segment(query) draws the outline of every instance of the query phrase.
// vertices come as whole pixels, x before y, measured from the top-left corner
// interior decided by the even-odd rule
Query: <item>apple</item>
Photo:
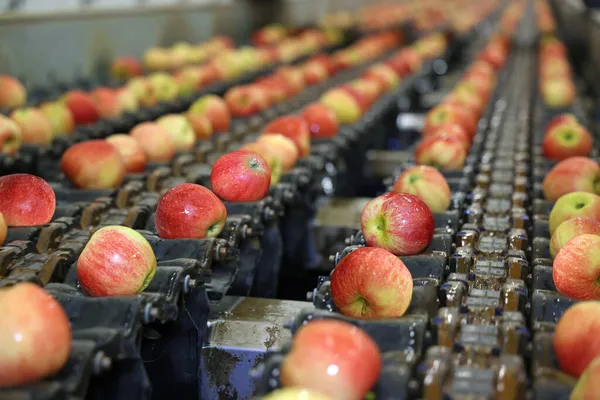
[[[196,67],[185,67],[174,74],[174,77],[178,85],[179,91],[179,96],[185,96],[193,94],[197,90],[201,88],[202,82],[202,74],[201,70]]]
[[[460,125],[456,123],[446,123],[448,124],[443,124],[431,129],[428,131],[423,133],[423,136],[427,138],[434,137],[451,137],[459,140],[464,145],[465,149],[469,149],[471,144],[471,139],[465,129]]]
[[[22,145],[22,136],[20,127],[13,120],[2,115],[0,115],[0,152],[4,154],[15,154]]]
[[[304,77],[302,71],[299,67],[288,66],[284,66],[279,68],[275,73],[276,76],[281,76],[292,88],[294,93],[299,93],[303,90],[305,86]]]
[[[248,117],[257,113],[265,109],[269,106],[269,100],[266,92],[255,85],[244,85],[234,87],[227,91],[224,97],[225,101],[232,116],[240,118]]]
[[[158,235],[166,239],[200,239],[218,236],[224,228],[227,212],[224,204],[215,194],[205,187],[196,184],[184,183],[176,186],[167,191],[159,201],[156,212],[155,222]]]
[[[362,75],[365,78],[374,80],[381,84],[385,91],[389,91],[395,88],[399,85],[400,81],[400,77],[393,68],[388,65],[382,64],[377,64],[367,69]]]
[[[51,186],[43,179],[33,175],[20,173],[22,174],[13,174],[0,177],[0,212],[3,216],[5,221],[8,226],[34,226],[46,224],[51,220],[54,214],[56,206],[56,196]]]
[[[129,80],[126,86],[127,89],[134,94],[140,105],[146,106],[147,107],[155,105],[157,101],[156,95],[154,93],[151,85],[146,77],[136,77],[130,80]]]
[[[19,126],[23,143],[46,145],[50,144],[53,138],[53,129],[49,120],[43,112],[35,108],[22,108],[20,109],[16,109],[10,114],[10,118]]]
[[[418,165],[428,165],[439,169],[448,171],[459,170],[463,168],[467,153],[463,140],[456,137],[440,135],[441,136],[433,136],[424,138],[418,145],[415,152],[415,158]]]
[[[322,64],[317,62],[308,62],[303,66],[302,70],[304,81],[307,85],[313,85],[322,82],[328,78],[328,71],[326,67]]]
[[[398,193],[406,193],[417,196],[429,207],[432,212],[439,213],[446,211],[450,205],[451,199],[451,190],[444,176],[437,170],[429,166],[422,165],[409,168],[402,173],[393,187],[392,191]]]
[[[589,155],[592,149],[593,141],[591,135],[585,127],[566,118],[565,121],[553,124],[545,133],[542,145],[543,155],[552,160],[563,160],[570,157],[579,156],[585,156]]]
[[[178,95],[179,91],[179,87],[175,78],[168,74],[163,72],[159,72],[148,76],[147,79],[153,94],[156,99],[160,102],[169,101],[175,99]]]
[[[330,397],[314,391],[301,388],[293,387],[289,387],[276,390],[261,398],[264,400],[334,400]]]
[[[156,123],[167,131],[172,137],[176,150],[189,150],[193,148],[196,141],[196,136],[193,127],[184,115],[176,114],[168,114],[158,119]]]
[[[154,47],[149,49],[145,52],[143,60],[145,67],[151,70],[165,70],[169,68],[170,64],[170,57],[171,55],[168,49],[158,48]]]
[[[553,258],[554,258],[562,247],[574,237],[584,234],[589,234],[600,235],[600,220],[596,220],[587,218],[571,218],[561,223],[552,236],[550,242],[550,252]]]
[[[417,254],[424,250],[432,240],[434,231],[434,221],[432,213],[427,204],[417,197],[411,194],[390,192],[375,198],[368,202],[363,209],[360,217],[362,233],[367,244],[372,247],[380,247],[396,255],[412,255]]]
[[[549,216],[549,230],[551,235],[553,234],[561,223],[569,219],[579,217],[600,220],[600,196],[591,193],[583,192],[573,192],[561,196],[555,203]]]
[[[362,247],[343,257],[331,274],[331,293],[333,301],[342,314],[355,318],[364,319],[397,318],[402,316],[408,308],[412,297],[413,283],[411,273],[399,258],[385,249],[374,247]]]
[[[570,157],[556,164],[547,174],[543,182],[543,190],[545,198],[550,201],[555,201],[563,195],[573,192],[586,192],[600,194],[600,165],[595,161],[589,158],[583,157]]]
[[[560,248],[554,259],[552,270],[553,281],[559,293],[577,300],[600,300],[600,235],[583,233],[583,234],[575,236]]]
[[[257,139],[257,143],[269,148],[270,151],[280,160],[282,172],[287,172],[294,166],[299,156],[299,152],[294,142],[286,136],[279,134],[263,134]]]
[[[70,147],[63,155],[61,159],[60,166],[63,173],[73,184],[76,188],[91,189],[102,189],[117,188],[123,180],[126,171],[124,162],[118,150],[111,144],[105,140],[90,140],[78,143]]]
[[[423,128],[423,135],[426,136],[431,131],[444,124],[454,123],[462,126],[471,138],[475,136],[477,129],[477,121],[473,115],[469,112],[456,105],[445,103],[443,103],[431,109],[426,115],[425,124]]]
[[[600,357],[597,357],[591,361],[577,382],[570,395],[569,400],[584,400],[593,399],[600,391]]]
[[[329,90],[322,95],[319,102],[330,108],[334,112],[339,123],[343,125],[348,124],[353,124],[359,121],[363,113],[360,102],[347,91],[340,88],[335,88],[330,90]]]
[[[283,116],[272,121],[263,128],[263,134],[276,133],[283,135],[291,139],[295,144],[298,150],[300,158],[306,157],[310,152],[310,129],[308,124],[305,120],[298,116]]]
[[[135,57],[129,56],[124,56],[115,59],[111,67],[111,76],[117,79],[123,79],[121,80],[129,79],[133,77],[141,75],[143,72],[141,64]]]
[[[75,128],[75,120],[71,112],[67,106],[59,102],[50,102],[44,104],[40,107],[40,111],[42,111],[50,123],[52,127],[54,137],[68,135],[74,132]]]
[[[570,79],[565,78],[543,80],[541,83],[541,92],[544,103],[551,108],[564,108],[572,105],[575,99],[576,91],[574,84]]]
[[[211,123],[209,119],[206,115],[202,114],[196,114],[188,111],[185,115],[193,130],[196,138],[196,140],[207,140],[211,138],[213,134]]]
[[[147,159],[146,155],[142,147],[134,137],[126,134],[115,134],[106,138],[106,141],[114,146],[120,154],[124,164],[126,173],[137,173],[142,172],[145,170]]]
[[[62,307],[52,296],[43,289],[33,283],[27,282],[22,282],[10,287],[0,289],[0,312],[2,316],[2,329],[0,329],[0,364],[3,368],[0,372],[0,387],[4,388],[18,386],[36,382],[55,374],[67,363],[71,349],[71,329],[69,319]]]
[[[205,95],[194,102],[191,106],[188,114],[198,114],[205,115],[209,120],[212,126],[213,132],[225,132],[229,129],[231,120],[227,104],[221,97],[214,95]]]
[[[469,110],[474,117],[478,120],[483,112],[486,104],[486,100],[479,94],[468,89],[463,86],[457,88],[453,91],[444,99],[444,103],[448,104],[452,104],[465,109]]]
[[[600,355],[600,337],[597,333],[600,329],[600,301],[583,301],[568,308],[560,318],[555,328],[553,340],[553,345],[556,357],[561,369],[565,372],[575,377],[579,377],[593,360]]]
[[[313,103],[305,107],[301,115],[302,118],[307,122],[312,138],[325,139],[335,137],[339,131],[339,124],[334,113],[331,109],[320,103]]]
[[[0,108],[13,108],[25,106],[27,96],[26,90],[20,81],[13,77],[4,74],[0,74]]]
[[[138,232],[130,228],[122,226],[105,226],[94,232],[78,258],[76,271],[79,283],[84,292],[91,296],[97,297],[114,296],[128,296],[142,292],[151,282],[156,272],[157,261],[152,248],[146,239]]]
[[[166,130],[158,124],[153,122],[145,122],[135,126],[130,132],[130,136],[134,138],[142,148],[149,162],[169,162],[174,156],[176,151],[174,139],[171,136],[167,130]]]
[[[91,95],[82,91],[75,90],[69,92],[63,96],[62,101],[69,109],[75,121],[75,125],[79,125],[95,123],[99,117],[99,113],[96,105]]]
[[[269,166],[271,173],[270,186],[274,186],[279,182],[282,170],[281,161],[279,157],[272,148],[265,144],[257,142],[252,142],[254,143],[249,143],[243,146],[240,150],[244,150],[257,153],[266,161]]]
[[[140,104],[136,96],[133,92],[129,87],[126,86],[115,90],[116,95],[117,99],[117,107],[121,114],[125,112],[133,112],[138,109]]]
[[[378,346],[370,336],[359,328],[349,323],[331,319],[324,319],[310,322],[300,328],[294,336],[290,351],[283,360],[280,373],[280,380],[283,387],[300,387],[310,389],[330,397],[334,400],[362,400],[375,384],[382,368],[382,359]]]
[[[235,202],[247,202],[260,200],[267,194],[271,180],[271,171],[268,163],[259,153],[243,150],[239,150],[221,156],[213,165],[210,177],[211,188],[218,197],[226,201]]]
[[[98,111],[99,117],[107,119],[112,119],[117,117],[121,114],[121,110],[119,106],[118,97],[116,91],[110,88],[98,88],[90,93]]]
[[[376,80],[362,78],[351,81],[347,84],[340,87],[344,90],[350,90],[352,95],[362,104],[362,108],[365,112],[368,111],[384,91],[383,86]]]

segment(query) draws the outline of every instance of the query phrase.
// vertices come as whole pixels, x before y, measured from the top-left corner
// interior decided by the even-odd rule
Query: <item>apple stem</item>
[[[360,300],[362,303],[361,316],[365,317],[367,315],[369,307],[369,304],[367,300],[361,297]]]

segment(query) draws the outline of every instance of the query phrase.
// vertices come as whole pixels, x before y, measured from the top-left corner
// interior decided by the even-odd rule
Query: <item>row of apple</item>
[[[556,22],[549,6],[547,0],[535,0],[535,7],[536,19],[537,25],[539,30],[543,35],[554,34],[556,30]]]
[[[553,36],[547,36],[542,39],[540,46],[539,65],[539,81],[540,93],[543,101],[546,106],[552,109],[563,109],[572,105],[575,99],[576,91],[571,69],[567,56],[567,50],[563,43]]]

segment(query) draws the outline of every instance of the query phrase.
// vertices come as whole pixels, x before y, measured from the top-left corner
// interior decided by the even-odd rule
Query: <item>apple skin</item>
[[[123,180],[126,171],[124,162],[118,150],[111,144],[105,140],[90,140],[72,145],[63,155],[60,164],[62,171],[75,187],[85,189],[102,189],[117,188]]]
[[[194,102],[189,109],[189,114],[201,114],[206,116],[210,121],[214,132],[224,132],[228,131],[231,122],[231,118],[227,104],[223,99],[215,95],[205,95]]]
[[[99,112],[95,103],[91,95],[82,91],[75,90],[69,92],[63,96],[62,100],[69,109],[75,121],[76,125],[81,125],[95,123],[99,117]]]
[[[312,138],[325,139],[335,137],[339,132],[339,124],[333,111],[324,105],[319,103],[313,103],[304,108],[301,117],[308,123]]]
[[[299,156],[299,152],[294,142],[286,136],[279,134],[262,134],[257,140],[258,143],[267,147],[272,151],[275,156],[280,159],[282,172],[288,172],[295,164]]]
[[[187,183],[175,186],[166,192],[158,203],[155,222],[158,235],[162,238],[169,239],[200,239],[219,236],[224,227],[227,216],[227,212],[225,206],[219,198],[208,189],[200,185]]]
[[[32,144],[46,145],[50,144],[54,136],[52,126],[49,120],[43,112],[36,108],[24,108],[15,110],[10,114],[10,118],[19,126],[23,143]]]
[[[106,141],[114,146],[120,154],[124,164],[126,173],[136,173],[143,172],[145,169],[147,161],[146,155],[143,149],[136,139],[131,136],[124,134],[115,134],[106,138]]]
[[[482,96],[477,93],[472,92],[468,90],[463,87],[459,87],[450,93],[444,100],[444,104],[452,104],[457,106],[457,107],[469,110],[475,119],[479,120],[482,114],[486,104],[485,100]]]
[[[160,72],[148,76],[147,81],[156,100],[161,101],[168,101],[172,100],[176,98],[179,92],[179,87],[174,77],[169,74]]]
[[[560,318],[556,326],[553,339],[553,345],[558,363],[564,372],[575,377],[579,377],[593,360],[600,355],[600,337],[597,333],[600,329],[600,301],[583,301],[568,308]]]
[[[1,247],[6,239],[8,232],[8,227],[5,219],[2,213],[0,211],[0,245]]]
[[[414,195],[421,199],[428,206],[432,212],[439,213],[446,211],[449,208],[451,200],[451,190],[445,178],[439,171],[432,167],[423,165],[409,168],[402,173],[393,187],[392,191],[398,193],[406,193]]]
[[[277,133],[289,138],[294,142],[297,147],[299,153],[299,157],[303,158],[310,154],[310,129],[308,124],[305,120],[298,116],[283,116],[272,121],[264,127],[263,134]]]
[[[196,136],[193,127],[184,115],[176,114],[168,114],[156,120],[156,123],[166,130],[172,137],[176,150],[189,150],[194,147],[196,140]]]
[[[600,391],[600,356],[589,363],[589,364],[577,382],[570,395],[569,400],[584,400],[593,399]]]
[[[264,198],[268,191],[271,180],[271,171],[268,162],[258,153],[245,150],[239,150],[221,156],[213,165],[210,177],[211,188],[218,197],[226,201],[235,202],[247,202],[256,201]]]
[[[543,182],[543,190],[545,198],[550,201],[555,201],[563,195],[573,192],[584,192],[600,194],[600,165],[595,161],[589,158],[583,157],[570,157],[560,162],[551,169],[546,176]]]
[[[56,196],[51,186],[44,179],[28,174],[13,174],[0,177],[0,212],[3,216],[5,221],[8,226],[34,226],[46,224],[51,220],[54,214],[56,206]]]
[[[426,133],[424,132],[423,136],[427,138],[434,137],[451,137],[459,140],[463,144],[465,149],[468,150],[471,144],[471,139],[466,130],[460,125],[456,123],[447,123],[438,126],[427,131]]]
[[[388,65],[382,64],[378,64],[366,70],[361,76],[367,79],[372,79],[376,81],[381,84],[385,91],[389,91],[397,87],[400,83],[400,79],[398,75],[394,69]]]
[[[134,138],[143,149],[149,162],[169,162],[174,156],[176,151],[175,147],[175,143],[169,132],[159,125],[159,124],[151,122],[145,122],[135,126],[130,132],[130,136]]]
[[[213,131],[211,123],[209,119],[206,115],[202,114],[195,114],[188,111],[185,115],[193,130],[196,138],[196,140],[207,140],[211,138],[213,134]]]
[[[321,96],[320,102],[334,111],[336,118],[340,124],[344,125],[349,124],[353,124],[359,121],[363,113],[360,103],[349,93],[339,88],[335,88],[328,91]]]
[[[477,121],[471,113],[455,105],[446,103],[442,103],[429,111],[426,116],[425,124],[423,128],[423,135],[427,136],[429,132],[436,129],[443,124],[455,123],[463,127],[471,138],[475,136],[477,129]]]
[[[587,218],[571,218],[560,224],[552,236],[550,242],[550,252],[553,258],[557,255],[560,249],[568,242],[575,237],[584,234],[600,235],[600,220],[595,220]]]
[[[269,100],[265,91],[260,89],[256,86],[250,85],[245,85],[241,86],[237,86],[227,91],[224,98],[229,110],[231,116],[241,118],[248,117],[257,113],[265,109],[269,106]]]
[[[0,152],[4,154],[15,154],[22,145],[22,137],[21,130],[17,123],[11,119],[0,115]]]
[[[542,152],[544,156],[552,160],[563,160],[570,157],[579,156],[587,156],[591,153],[593,142],[592,137],[586,128],[579,124],[568,121],[564,123],[555,124],[545,133],[542,145]]]
[[[111,69],[111,76],[118,79],[128,79],[137,76],[141,75],[143,72],[141,64],[135,57],[129,56],[125,56],[117,58],[113,62]]]
[[[418,254],[426,248],[432,240],[434,232],[434,220],[430,209],[422,200],[412,194],[391,192],[380,196],[368,202],[363,209],[361,215],[361,229],[366,242],[370,247],[380,247],[398,256]]]
[[[328,71],[326,67],[322,64],[318,62],[306,62],[303,67],[302,70],[304,81],[307,85],[314,85],[323,81],[328,78]]]
[[[276,390],[263,397],[262,396],[262,400],[334,400],[330,397],[314,391],[301,388],[290,387]]]
[[[591,193],[583,192],[573,192],[562,196],[556,201],[549,216],[549,231],[552,236],[560,224],[569,219],[579,217],[600,220],[600,196]]]
[[[384,249],[375,247],[363,247],[352,252],[341,260],[332,272],[331,279],[331,292],[333,301],[342,314],[355,318],[364,319],[399,318],[405,313],[409,306],[412,297],[413,283],[411,273],[398,257]]]
[[[541,92],[543,101],[548,107],[558,109],[567,107],[573,104],[575,99],[576,91],[574,84],[570,79],[564,78],[560,79],[555,79],[543,80],[541,83]]]
[[[11,76],[0,74],[0,108],[13,108],[25,106],[27,95],[26,90],[20,81]]]
[[[559,293],[577,300],[600,300],[600,236],[595,234],[581,234],[573,238],[561,247],[554,259],[552,271],[553,280]]]
[[[75,120],[68,107],[59,102],[44,103],[40,108],[40,109],[46,116],[52,127],[54,137],[68,135],[74,132],[75,128]]]
[[[127,89],[134,94],[140,105],[148,107],[157,104],[157,99],[147,78],[139,76],[129,80],[126,86]]]
[[[71,350],[71,329],[68,317],[60,304],[42,288],[30,282],[21,282],[11,287],[0,289],[0,311],[2,315],[2,324],[0,328],[0,364],[2,368],[0,372],[0,387],[12,387],[34,382],[55,374],[66,364]]]
[[[282,361],[280,381],[283,387],[300,387],[310,389],[328,396],[335,400],[361,400],[368,393],[375,384],[379,376],[382,366],[381,354],[377,345],[371,337],[359,328],[349,323],[330,319],[325,319],[310,322],[300,328],[294,336],[290,351]]]
[[[266,161],[269,166],[271,173],[270,186],[274,186],[278,183],[280,179],[282,170],[280,157],[275,153],[273,149],[264,143],[254,142],[253,143],[249,143],[243,146],[240,150],[244,150],[257,153]]]
[[[116,90],[109,88],[98,88],[90,93],[98,111],[99,117],[107,119],[112,119],[118,117],[121,113],[121,111]]]
[[[115,296],[128,296],[142,292],[151,282],[156,272],[157,262],[153,249],[145,238],[138,232],[130,228],[122,226],[105,226],[96,231],[85,246],[77,261],[77,277],[82,288],[88,295],[96,297]]]
[[[448,171],[459,170],[463,168],[467,153],[463,142],[459,138],[448,136],[434,136],[427,137],[420,142],[417,147],[415,153],[415,158],[418,165],[428,165],[439,169]]]
[[[578,120],[573,114],[567,113],[563,113],[553,118],[547,125],[545,130],[544,135],[548,134],[552,129],[558,126],[578,124]]]

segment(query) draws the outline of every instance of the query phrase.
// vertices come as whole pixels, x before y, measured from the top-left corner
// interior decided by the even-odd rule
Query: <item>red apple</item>
[[[160,200],[157,207],[155,220],[157,232],[160,237],[168,239],[200,239],[218,236],[224,228],[227,212],[224,204],[215,194],[205,187],[195,184],[186,183],[175,186],[165,193]]]
[[[600,329],[600,301],[584,301],[569,307],[566,311],[560,318],[556,326],[553,339],[554,350],[561,369],[571,375],[577,377],[581,375],[589,364],[593,360],[600,355],[600,337],[597,333]]]
[[[75,187],[89,189],[100,189],[117,188],[121,183],[126,172],[124,163],[118,150],[111,144],[105,140],[90,140],[73,145],[63,154],[60,165],[62,171]]]
[[[351,324],[337,320],[325,319],[310,322],[299,329],[293,339],[290,351],[282,362],[280,380],[283,387],[300,387],[310,389],[328,396],[333,400],[354,400],[363,399],[375,384],[379,376],[382,366],[381,354],[377,345],[370,336],[359,328]]]
[[[546,199],[553,202],[564,195],[573,192],[586,192],[600,194],[600,165],[594,160],[584,157],[570,157],[560,162],[551,169],[546,176],[543,182],[543,190]]]
[[[400,81],[399,75],[396,72],[391,66],[383,64],[377,64],[367,69],[362,75],[365,78],[374,80],[381,84],[385,91],[389,91],[395,88],[399,85]]]
[[[304,81],[308,85],[313,85],[322,82],[328,78],[328,71],[326,67],[322,64],[317,62],[308,62],[303,66],[302,70]]]
[[[306,157],[310,152],[310,128],[306,121],[300,117],[296,116],[285,116],[276,119],[269,123],[263,130],[263,134],[276,133],[283,135],[291,139],[297,147],[300,158]]]
[[[8,226],[33,226],[45,224],[51,220],[54,214],[56,203],[56,197],[54,192],[50,185],[41,178],[28,174],[13,174],[0,177],[0,212],[4,217],[5,221]]]
[[[458,140],[464,145],[465,149],[469,149],[471,144],[471,139],[470,137],[464,128],[456,123],[446,123],[448,124],[443,124],[431,129],[428,131],[423,133],[423,136],[427,138],[436,137],[449,137],[454,138]]]
[[[15,109],[10,115],[11,119],[16,122],[20,129],[23,143],[46,145],[50,144],[53,138],[53,128],[48,118],[38,109],[32,108]]]
[[[194,147],[196,140],[196,136],[193,127],[185,116],[180,114],[168,114],[156,120],[156,123],[167,131],[172,137],[176,150],[189,150]]]
[[[600,235],[600,220],[596,220],[588,218],[571,218],[561,223],[552,236],[550,242],[550,254],[555,258],[561,248],[572,239],[577,236],[584,234],[589,234]]]
[[[563,160],[570,157],[579,156],[585,156],[589,155],[592,149],[593,142],[592,137],[585,127],[568,119],[560,123],[554,123],[545,133],[542,145],[543,149],[543,155],[552,160]]]
[[[401,174],[393,187],[392,191],[398,193],[406,193],[417,196],[429,207],[432,212],[440,213],[446,211],[450,205],[451,197],[451,190],[444,176],[437,169],[427,166],[416,166],[407,169]]]
[[[244,150],[240,150],[226,154],[218,159],[213,166],[210,177],[211,187],[214,193],[220,198],[227,201],[236,202],[243,202],[256,201],[264,198],[268,191],[271,179],[271,171],[268,162],[261,156],[258,153]]]
[[[478,121],[486,105],[486,99],[477,93],[467,89],[463,86],[459,86],[444,99],[444,103],[449,104],[453,104],[458,107],[469,110],[474,118]]]
[[[283,77],[290,87],[292,87],[294,93],[300,93],[304,89],[305,85],[303,73],[299,67],[286,66],[284,67],[280,67],[275,73],[275,75]]]
[[[93,91],[90,94],[96,106],[98,113],[101,118],[110,119],[118,117],[121,113],[121,111],[118,99],[117,92],[110,88],[98,88]]]
[[[334,88],[324,93],[321,97],[319,101],[334,111],[336,118],[340,124],[344,125],[349,124],[353,124],[359,121],[362,116],[363,112],[361,103],[349,92],[340,88]]]
[[[283,172],[288,171],[294,166],[299,156],[299,152],[297,147],[293,141],[287,137],[280,134],[264,134],[258,137],[257,143],[269,148],[269,150],[281,161],[281,167]]]
[[[591,361],[577,382],[570,395],[569,400],[584,400],[593,399],[600,391],[600,357],[597,357]]]
[[[579,217],[600,220],[600,196],[591,193],[581,192],[573,192],[561,196],[555,203],[549,216],[549,231],[552,236],[560,224],[569,219]]]
[[[554,259],[552,271],[553,281],[559,293],[577,300],[600,300],[600,235],[592,234],[583,234],[574,237],[563,246],[560,249]]]
[[[69,92],[63,96],[62,100],[69,109],[74,118],[76,125],[95,123],[99,117],[99,112],[92,96],[82,91],[75,90]]]
[[[364,247],[356,250],[343,258],[334,269],[331,278],[331,293],[333,301],[342,314],[361,319],[397,318],[402,316],[408,308],[412,297],[413,283],[411,273],[399,258],[386,250],[375,247]]]
[[[171,160],[176,152],[175,143],[169,132],[159,125],[159,124],[151,122],[146,122],[138,125],[133,128],[130,134],[141,146],[147,157],[148,161],[153,162],[167,162]]]
[[[423,128],[423,133],[426,137],[428,133],[433,130],[444,124],[454,123],[459,125],[464,128],[471,138],[473,138],[477,130],[477,121],[471,113],[455,105],[442,103],[429,111],[426,116],[425,124]]]
[[[150,283],[155,275],[157,262],[152,248],[146,239],[138,232],[130,228],[122,226],[105,226],[95,232],[84,248],[77,261],[77,277],[82,288],[88,295],[96,297],[113,296],[128,296],[142,292]]]
[[[20,127],[11,119],[0,115],[0,152],[4,154],[15,154],[22,145],[22,136]]]
[[[0,74],[0,108],[12,108],[24,106],[26,102],[27,95],[26,90],[20,81],[11,76]]]
[[[246,85],[242,86],[237,86],[227,91],[224,98],[226,102],[231,115],[239,118],[248,117],[257,113],[265,109],[269,106],[269,100],[265,91],[254,85]]]
[[[62,103],[58,102],[50,102],[42,105],[40,109],[46,116],[52,127],[54,137],[71,134],[75,129],[75,120],[69,109]]]
[[[377,81],[370,79],[363,78],[351,81],[346,85],[342,85],[340,88],[344,90],[351,90],[352,95],[362,104],[362,108],[365,112],[369,110],[377,100],[383,92],[384,90],[383,86]]]
[[[7,288],[0,289],[0,313],[2,317],[2,322],[0,330],[0,364],[2,368],[0,372],[0,388],[12,387],[36,382],[42,379],[56,374],[67,362],[71,348],[71,330],[68,317],[60,304],[43,289],[31,282],[23,282]]]
[[[225,101],[217,95],[205,95],[194,102],[189,109],[189,114],[198,114],[205,115],[211,123],[214,132],[225,132],[229,129],[231,117],[230,118],[229,110]]]
[[[434,231],[434,220],[430,209],[422,200],[411,194],[390,192],[378,197],[368,202],[361,213],[361,229],[366,242],[370,247],[380,247],[396,255],[411,255],[420,253],[428,246],[432,239]]]
[[[319,103],[313,103],[305,107],[301,115],[308,125],[311,133],[311,138],[330,138],[336,136],[339,131],[339,124],[333,111],[324,105]]]
[[[463,143],[459,138],[448,136],[441,136],[435,136],[427,137],[420,142],[415,151],[415,156],[417,164],[422,165],[428,165],[443,170],[460,170],[463,168],[467,153]]]
[[[133,77],[141,75],[143,72],[141,64],[135,57],[129,56],[125,56],[117,58],[113,62],[111,69],[111,75],[116,78],[125,80]]]
[[[114,146],[120,154],[124,164],[126,173],[135,173],[142,172],[145,170],[147,159],[146,155],[142,147],[135,138],[126,134],[115,134],[106,138],[106,141]]]
[[[207,116],[203,114],[196,114],[188,111],[185,115],[193,130],[195,134],[196,140],[206,140],[211,138],[213,133],[211,123]]]

